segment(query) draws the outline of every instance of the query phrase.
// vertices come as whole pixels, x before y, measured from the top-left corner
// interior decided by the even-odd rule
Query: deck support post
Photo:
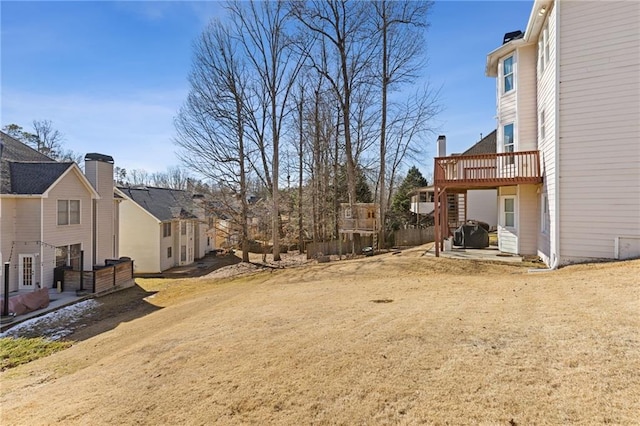
[[[435,251],[435,256],[439,258],[440,248],[440,244],[439,240],[440,236],[439,225],[439,217],[440,213],[439,208],[439,189],[437,185],[434,185],[434,229]]]

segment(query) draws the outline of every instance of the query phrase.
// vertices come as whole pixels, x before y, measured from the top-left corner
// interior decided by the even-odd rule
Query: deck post
[[[434,229],[435,251],[435,256],[439,258],[439,251],[440,253],[439,246],[439,213],[440,215],[439,208],[439,190],[437,185],[434,185]]]

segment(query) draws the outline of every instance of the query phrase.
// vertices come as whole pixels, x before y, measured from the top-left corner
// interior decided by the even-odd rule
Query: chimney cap
[[[444,135],[439,135],[438,138],[438,140],[446,139],[446,136]]]
[[[87,161],[99,161],[113,164],[114,160],[112,156],[96,153],[87,153],[85,156],[84,160]]]
[[[503,38],[503,44],[505,44],[513,40],[520,39],[524,37],[524,33],[522,31],[518,30],[506,33],[505,34]]]

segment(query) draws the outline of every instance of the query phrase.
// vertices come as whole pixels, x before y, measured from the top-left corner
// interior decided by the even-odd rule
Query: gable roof
[[[4,160],[23,161],[52,162],[56,162],[56,161],[3,132],[0,130],[0,158]]]
[[[498,131],[494,130],[464,152],[460,155],[467,155],[490,154],[495,154],[497,151],[497,132]]]
[[[32,194],[42,194],[68,170],[74,163],[29,162],[9,161],[8,164],[10,179],[8,182],[3,181],[2,193],[23,195]]]
[[[7,134],[0,131],[0,193],[26,195],[43,194],[73,163],[59,163]]]
[[[93,199],[100,197],[76,164],[72,162],[58,162],[32,148],[20,141],[3,132],[0,132],[0,195],[38,195],[47,196],[47,191],[67,173],[74,173],[91,194]]]
[[[125,196],[133,201],[161,222],[179,218],[182,219],[197,218],[193,212],[194,204],[190,193],[186,191],[154,187],[117,187]]]

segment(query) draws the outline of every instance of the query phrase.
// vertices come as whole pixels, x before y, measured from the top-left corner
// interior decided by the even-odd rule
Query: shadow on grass
[[[145,316],[162,308],[154,305],[144,299],[157,293],[147,291],[136,284],[135,286],[106,295],[95,300],[100,304],[86,314],[73,319],[68,326],[73,329],[72,333],[64,337],[64,340],[78,341],[82,341],[116,328],[119,325]]]
[[[210,273],[220,268],[240,263],[242,259],[231,253],[217,256],[212,253],[206,255],[202,258],[189,265],[179,266],[171,268],[160,273],[136,273],[135,278],[173,278],[171,279],[199,277]]]

